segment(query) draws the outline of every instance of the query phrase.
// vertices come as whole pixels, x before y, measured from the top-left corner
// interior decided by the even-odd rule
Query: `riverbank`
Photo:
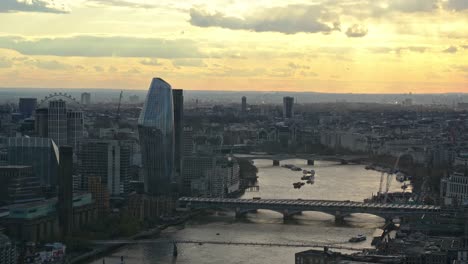
[[[134,235],[129,237],[124,237],[120,239],[129,240],[136,240],[148,238],[154,238],[158,236],[161,232],[169,227],[174,226],[180,225],[184,223],[190,219],[198,214],[198,212],[196,212],[170,223],[157,226],[157,227],[142,231]],[[73,264],[77,264],[84,263],[91,260],[107,254],[111,252],[116,250],[125,245],[126,244],[110,244],[106,245],[102,245],[97,248],[90,251],[82,254],[71,259],[66,263]]]

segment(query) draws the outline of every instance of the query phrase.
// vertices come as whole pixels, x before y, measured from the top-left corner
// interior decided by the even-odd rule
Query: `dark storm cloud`
[[[34,12],[57,13],[69,13],[64,6],[58,6],[53,4],[53,1],[37,0],[26,1],[10,0],[0,0],[0,13],[5,12]]]
[[[0,37],[0,48],[11,49],[27,55],[43,55],[66,56],[105,57],[147,57],[170,58],[196,58],[205,57],[193,41],[184,39],[172,40],[168,40],[156,38],[119,37],[113,36],[81,36],[62,38],[42,38],[31,40],[15,36],[8,36]]]

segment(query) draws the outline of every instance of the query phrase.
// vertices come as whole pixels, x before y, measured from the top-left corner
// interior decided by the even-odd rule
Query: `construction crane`
[[[386,203],[388,198],[388,194],[393,178],[393,176],[397,171],[401,157],[407,152],[404,152],[399,154],[392,169],[390,170],[384,170],[381,172],[381,176],[379,190],[378,194],[380,195],[384,195],[384,199],[383,203]],[[385,190],[383,190],[384,186],[384,181],[386,181],[385,184]]]

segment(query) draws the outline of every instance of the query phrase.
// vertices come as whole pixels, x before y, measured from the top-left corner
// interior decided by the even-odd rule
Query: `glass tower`
[[[170,194],[171,190],[171,184],[176,180],[173,179],[174,163],[174,124],[173,103],[172,88],[168,83],[159,78],[153,78],[142,110],[138,122],[138,127],[142,156],[143,167],[145,187],[146,192],[153,195],[161,195]]]

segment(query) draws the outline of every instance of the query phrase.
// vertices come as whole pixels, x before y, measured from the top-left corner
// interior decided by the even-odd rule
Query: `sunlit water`
[[[198,217],[190,221],[183,227],[173,227],[164,231],[162,237],[175,240],[242,241],[265,243],[318,243],[337,244],[356,247],[370,247],[372,233],[385,222],[377,216],[362,214],[355,214],[346,218],[346,223],[341,225],[335,224],[333,216],[318,212],[305,212],[301,215],[294,216],[292,220],[284,222],[281,214],[267,210],[260,210],[256,213],[250,213],[243,219],[236,220],[232,212],[219,212],[212,215]],[[242,198],[262,197],[261,198],[344,200],[361,201],[377,192],[380,184],[380,172],[366,170],[360,165],[342,165],[332,162],[318,162],[313,166],[307,166],[304,160],[295,159],[281,162],[296,165],[309,170],[313,168],[316,172],[314,185],[307,184],[300,189],[294,189],[292,183],[300,181],[302,171],[296,172],[280,167],[272,167],[272,160],[255,160],[255,164],[258,168],[260,192],[246,193]],[[179,253],[177,258],[172,257],[172,245],[162,243],[158,244],[134,245],[125,246],[105,257],[105,264],[120,263],[120,256],[124,256],[125,264],[154,263],[186,263],[197,264],[220,263],[225,264],[248,263],[268,264],[275,263],[294,263],[294,254],[307,248],[265,247],[197,244],[178,245]],[[353,244],[346,242],[350,237],[359,234],[367,234],[368,240],[360,243]],[[401,184],[394,180],[389,191],[400,191]],[[91,263],[103,263],[102,258]]]

